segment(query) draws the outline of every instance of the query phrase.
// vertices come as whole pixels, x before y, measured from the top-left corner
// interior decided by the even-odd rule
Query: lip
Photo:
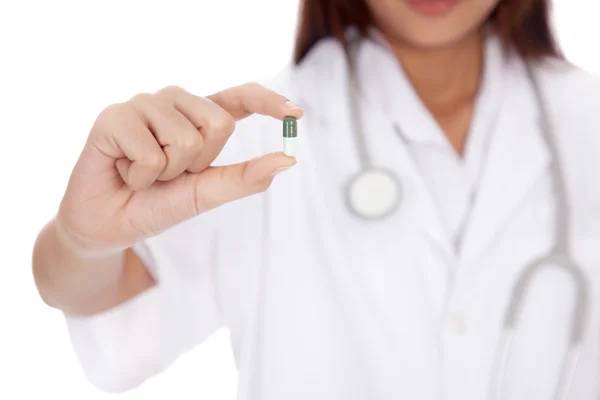
[[[408,5],[415,11],[421,14],[429,16],[440,16],[445,14],[451,11],[461,0],[408,0]]]

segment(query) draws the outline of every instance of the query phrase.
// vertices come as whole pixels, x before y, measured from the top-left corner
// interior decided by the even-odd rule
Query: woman
[[[547,0],[303,0],[294,63],[268,85],[248,84],[201,98],[174,86],[106,108],[96,121],[73,173],[56,218],[39,234],[32,264],[41,297],[51,306],[64,311],[74,347],[89,379],[105,391],[126,391],[157,374],[222,326],[230,330],[238,370],[240,399],[486,399],[499,388],[494,385],[503,370],[502,399],[550,399],[565,376],[573,399],[593,399],[600,370],[600,315],[596,296],[600,275],[600,185],[593,171],[600,171],[597,107],[600,100],[600,81],[563,61],[550,30]],[[568,228],[560,230],[586,277],[589,313],[576,366],[560,370],[569,345],[576,290],[562,269],[547,269],[530,285],[504,369],[494,363],[513,287],[530,262],[547,253],[558,240],[554,227],[564,216],[548,130],[558,144],[569,209]],[[361,199],[344,190],[366,161],[398,180],[384,219],[361,218]],[[287,115],[298,119],[297,159],[281,153],[281,122]],[[382,199],[385,192],[366,193],[367,207]]]

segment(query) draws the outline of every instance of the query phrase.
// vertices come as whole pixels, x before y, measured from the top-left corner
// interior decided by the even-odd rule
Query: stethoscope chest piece
[[[378,168],[369,168],[355,175],[349,183],[347,188],[346,199],[350,210],[358,217],[369,220],[375,220],[385,218],[397,210],[401,202],[402,196],[402,187],[400,182],[393,172]]]

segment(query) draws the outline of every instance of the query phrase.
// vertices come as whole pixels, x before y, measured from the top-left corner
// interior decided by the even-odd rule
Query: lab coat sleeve
[[[118,307],[93,316],[80,316],[66,315],[66,321],[72,344],[80,364],[88,380],[99,389],[106,392],[123,392],[134,388],[166,369],[181,355],[194,347],[222,326],[222,319],[219,309],[215,255],[217,235],[213,227],[215,215],[206,214],[209,218],[203,216],[184,223],[134,246],[134,250],[144,262],[157,282],[156,286]]]

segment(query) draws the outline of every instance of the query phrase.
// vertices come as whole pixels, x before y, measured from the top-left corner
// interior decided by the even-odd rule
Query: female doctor
[[[294,63],[267,85],[247,84],[201,98],[175,86],[108,107],[99,115],[73,172],[57,215],[40,233],[33,254],[33,271],[41,297],[51,306],[62,310],[81,366],[93,384],[110,393],[129,390],[162,371],[221,327],[228,328],[239,374],[239,400],[350,399],[480,400],[485,399],[597,399],[600,374],[600,305],[597,295],[600,282],[600,80],[562,61],[549,26],[549,0],[303,0]],[[297,127],[297,137],[282,138],[282,122],[287,116],[287,131]]]

